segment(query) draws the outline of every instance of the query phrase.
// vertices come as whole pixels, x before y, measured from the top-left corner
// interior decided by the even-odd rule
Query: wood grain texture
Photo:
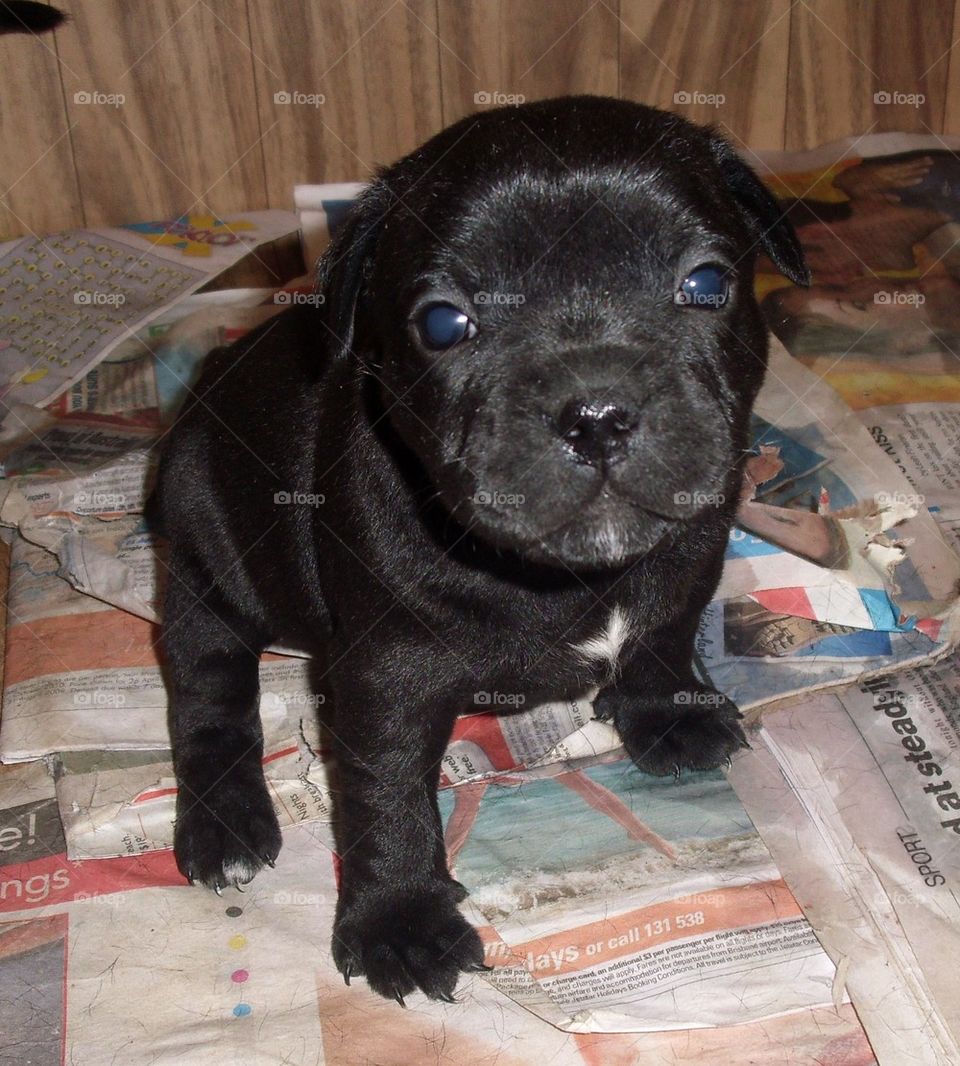
[[[82,224],[83,216],[60,77],[60,66],[54,37],[36,38],[0,37],[0,129],[3,135],[0,157],[0,236],[13,236],[31,232],[38,235]]]
[[[619,0],[556,0],[550,3],[536,3],[529,0],[439,0],[440,61],[443,85],[443,115],[445,124],[498,101],[503,96],[531,100],[571,93],[588,93],[617,96],[619,92],[618,60]]]
[[[676,111],[696,122],[715,124],[735,145],[769,149],[783,147],[786,100],[786,79],[790,34],[790,0],[728,0],[724,3],[705,3],[701,0],[621,0],[622,31],[620,52],[621,96]]]
[[[954,0],[953,23],[950,38],[942,43],[942,51],[935,60],[935,66],[947,66],[947,80],[945,90],[945,103],[942,127],[942,132],[960,135],[960,0]]]
[[[801,148],[868,131],[943,132],[949,57],[952,40],[954,0],[848,0],[799,0],[791,13],[791,40],[786,131],[786,148]],[[923,100],[897,102],[897,93],[906,98],[919,94]],[[885,104],[877,94],[888,94],[892,101]]]
[[[960,133],[960,0],[539,0],[128,0],[61,0],[72,20],[51,36],[0,38],[0,121],[4,133],[0,172],[0,229],[9,235],[167,216],[191,209],[219,213],[291,204],[294,183],[358,180],[404,153],[447,123],[496,102],[496,93],[531,99],[577,92],[618,95],[678,110],[695,121],[713,122],[740,148],[806,147],[870,130]],[[123,93],[123,106],[77,103],[82,92]],[[323,94],[323,104],[276,102],[275,93]],[[920,94],[918,102],[876,103],[877,92]]]
[[[259,113],[263,132],[270,206],[291,207],[294,183],[365,180],[375,168],[409,151],[442,126],[435,0],[357,0],[348,4],[333,0],[259,0],[250,7]],[[323,95],[323,103],[296,102],[298,92],[305,97]],[[289,94],[291,102],[278,102],[277,94]]]
[[[224,213],[263,204],[265,190],[251,57],[248,44],[245,0],[70,0],[60,5],[72,19],[57,35],[63,61],[61,69],[69,118],[75,125],[73,136],[80,188],[88,224],[168,217],[188,210]],[[123,95],[123,104],[84,102],[83,94]]]

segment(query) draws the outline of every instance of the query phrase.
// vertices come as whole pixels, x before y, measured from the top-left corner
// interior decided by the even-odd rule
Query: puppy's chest
[[[630,652],[630,646],[639,633],[640,627],[634,614],[621,605],[615,605],[604,618],[593,620],[595,629],[584,637],[569,644],[569,651],[575,663],[591,672],[599,684],[608,681],[618,673],[625,658]]]
[[[564,627],[546,627],[532,638],[516,648],[520,654],[514,666],[529,684],[575,689],[584,686],[608,684],[614,679],[630,655],[642,628],[635,614],[625,606],[617,605],[612,608],[592,611],[584,618]]]

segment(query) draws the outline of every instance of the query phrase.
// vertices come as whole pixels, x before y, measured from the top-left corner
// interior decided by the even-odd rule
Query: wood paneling
[[[349,0],[60,0],[71,20],[52,36],[0,38],[0,117],[3,151],[0,167],[0,226],[8,234],[165,216],[190,209],[216,212],[290,205],[295,182],[361,180],[449,122],[497,101],[497,94],[529,99],[578,92],[618,95],[678,110],[695,121],[712,122],[741,148],[805,147],[872,129],[960,133],[960,0]],[[77,102],[83,93],[124,94],[122,106]],[[881,92],[923,98],[882,103]]]
[[[70,14],[71,22],[56,34],[68,116],[75,125],[72,133],[80,188],[87,224],[167,217],[187,210],[225,212],[264,203],[265,186],[244,0],[70,0],[59,5]],[[122,104],[84,102],[94,93],[123,98]]]
[[[620,54],[621,96],[673,110],[697,122],[714,124],[736,144],[747,144],[754,148],[782,148],[786,105],[786,65],[790,28],[790,0],[728,0],[724,3],[704,3],[700,0],[621,0],[622,29]]]
[[[270,206],[292,207],[292,185],[303,182],[363,180],[376,168],[409,151],[442,126],[436,6],[433,0],[265,0],[251,4],[252,39]]]
[[[942,132],[947,86],[948,60],[953,38],[955,0],[799,0],[791,13],[786,147],[800,148],[867,131]],[[923,97],[922,102],[896,102],[897,95]],[[888,94],[892,102],[886,103],[879,94]]]
[[[73,157],[70,131],[64,101],[54,37],[30,39],[8,36],[0,38],[0,207],[0,234],[45,233],[82,224],[83,217]]]
[[[439,0],[440,59],[443,83],[443,116],[446,124],[507,97],[529,100],[574,93],[618,96],[618,47],[619,31],[618,0],[558,0],[548,3],[525,0]]]

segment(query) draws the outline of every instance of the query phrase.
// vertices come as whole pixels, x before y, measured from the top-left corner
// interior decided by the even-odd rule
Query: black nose
[[[638,422],[635,412],[627,406],[619,403],[573,399],[565,405],[557,420],[557,428],[562,438],[579,459],[590,464],[612,463],[625,455],[627,443]]]

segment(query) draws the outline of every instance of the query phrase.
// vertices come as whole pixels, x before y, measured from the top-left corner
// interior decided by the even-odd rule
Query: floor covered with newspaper
[[[0,1062],[35,1066],[168,1063],[415,1064],[812,1064],[850,1066],[960,1063],[960,684],[955,647],[960,631],[960,169],[953,142],[885,134],[832,144],[811,153],[751,158],[794,221],[812,266],[814,285],[801,291],[761,260],[756,289],[773,335],[769,375],[754,413],[754,443],[721,586],[700,627],[697,670],[749,713],[752,747],[724,771],[654,779],[631,767],[610,728],[592,717],[589,694],[569,703],[499,708],[493,695],[464,710],[444,760],[440,801],[451,868],[471,892],[464,908],[483,936],[491,972],[462,978],[455,1006],[410,995],[406,1011],[339,977],[328,950],[336,891],[322,665],[275,648],[261,662],[264,767],[285,836],[278,865],[221,897],[186,885],[170,852],[175,797],[157,627],[164,547],[142,517],[155,451],[207,352],[311,294],[306,276],[277,289],[211,287],[214,278],[299,230],[308,262],[341,219],[354,187],[298,188],[298,211],[170,220],[0,244],[3,313],[17,328],[0,329],[0,523],[9,555],[0,766]],[[16,317],[12,293],[56,262],[67,265],[57,286]]]

